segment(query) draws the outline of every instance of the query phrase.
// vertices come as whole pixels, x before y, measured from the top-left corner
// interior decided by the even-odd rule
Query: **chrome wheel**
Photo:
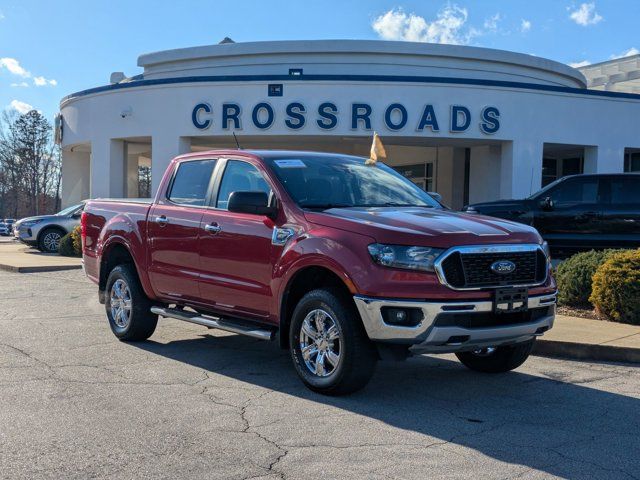
[[[43,244],[47,252],[56,252],[59,248],[61,237],[60,233],[56,232],[47,232],[43,238]]]
[[[484,357],[489,356],[496,352],[496,348],[494,347],[487,347],[485,348],[479,349],[472,352],[474,355]]]
[[[124,280],[118,279],[113,283],[110,293],[110,309],[112,318],[115,324],[120,328],[127,328],[130,322],[131,316],[131,310],[132,306],[131,293],[127,284]]]
[[[300,334],[300,348],[303,360],[309,371],[315,375],[322,377],[326,377],[332,374],[336,369],[340,362],[342,347],[342,343],[339,329],[336,322],[329,313],[322,309],[315,309],[308,313],[302,323]]]

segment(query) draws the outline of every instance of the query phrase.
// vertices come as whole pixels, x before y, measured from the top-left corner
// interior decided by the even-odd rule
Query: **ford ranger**
[[[413,353],[455,353],[463,365],[480,372],[504,372],[519,367],[529,356],[536,338],[553,326],[557,289],[551,273],[547,246],[533,227],[499,219],[449,211],[411,182],[383,163],[369,165],[363,158],[338,154],[283,151],[218,150],[181,155],[171,162],[153,200],[90,200],[81,218],[85,274],[96,283],[112,332],[123,341],[143,341],[153,334],[159,317],[167,317],[266,340],[277,340],[281,348],[289,349],[295,370],[305,384],[314,391],[337,396],[361,389],[371,377],[378,359],[402,359]]]

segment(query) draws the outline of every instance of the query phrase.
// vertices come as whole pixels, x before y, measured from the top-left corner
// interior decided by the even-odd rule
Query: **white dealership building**
[[[566,65],[530,55],[473,47],[385,41],[291,41],[235,43],[227,39],[220,44],[150,53],[137,58],[143,73],[130,77],[116,71],[108,84],[68,95],[61,102],[58,130],[63,150],[63,205],[91,197],[136,197],[154,192],[170,159],[185,152],[235,146],[233,132],[243,148],[316,150],[367,156],[374,130],[380,135],[387,149],[387,162],[425,189],[439,192],[448,205],[459,209],[463,204],[495,199],[526,197],[554,179],[567,174],[613,172],[640,169],[640,94],[589,88],[582,73]]]

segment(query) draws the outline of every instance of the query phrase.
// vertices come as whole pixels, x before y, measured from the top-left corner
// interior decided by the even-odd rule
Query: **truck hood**
[[[496,218],[473,214],[468,214],[433,208],[410,207],[404,208],[390,207],[388,208],[341,208],[331,209],[321,212],[304,212],[308,221],[315,224],[354,232],[366,235],[381,243],[430,246],[446,248],[459,245],[474,245],[496,243],[541,243],[541,238],[535,229],[525,225]]]
[[[505,200],[500,200],[488,202],[476,203],[470,205],[467,207],[475,209],[480,212],[484,211],[485,209],[493,211],[493,210],[509,208],[513,207],[524,208],[528,208],[530,204],[530,200],[524,199],[503,199]]]

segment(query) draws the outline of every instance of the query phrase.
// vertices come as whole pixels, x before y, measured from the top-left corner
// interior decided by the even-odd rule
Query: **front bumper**
[[[369,338],[374,341],[410,345],[415,353],[450,353],[524,342],[542,334],[553,326],[557,293],[529,297],[528,302],[529,317],[522,317],[510,324],[507,316],[503,324],[499,321],[492,322],[493,310],[493,301],[432,302],[420,300],[402,300],[367,297],[355,295],[354,299]],[[416,326],[401,326],[385,323],[382,313],[383,307],[396,308],[416,308],[421,310],[423,318]],[[484,321],[474,326],[474,317]]]

